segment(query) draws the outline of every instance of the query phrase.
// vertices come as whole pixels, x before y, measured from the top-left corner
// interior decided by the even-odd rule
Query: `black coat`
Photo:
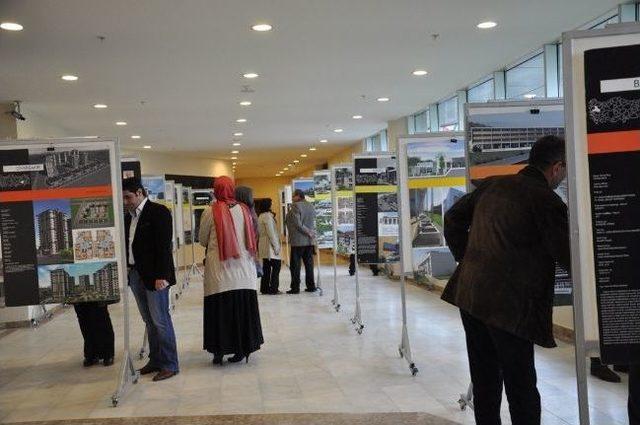
[[[527,167],[516,175],[493,177],[480,181],[476,190],[464,196],[445,214],[444,231],[449,248],[459,264],[444,291],[442,299],[459,307],[484,323],[545,347],[555,347],[552,320],[556,261],[569,270],[570,254],[567,207],[561,199],[549,186],[543,174],[533,167]]]
[[[164,206],[147,200],[138,221],[132,247],[135,264],[135,268],[141,277],[146,288],[150,290],[155,290],[155,280],[161,279],[168,281],[170,285],[176,285],[175,267],[173,262],[172,247],[173,224],[170,211]],[[127,260],[129,260],[129,233],[132,216],[126,212],[125,217],[125,233]]]

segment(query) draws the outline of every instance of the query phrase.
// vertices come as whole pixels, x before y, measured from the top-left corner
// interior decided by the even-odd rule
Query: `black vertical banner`
[[[640,60],[640,45],[594,49],[585,53],[585,71],[588,156],[595,274],[601,357],[604,363],[626,364],[640,361],[640,241]]]
[[[33,206],[31,201],[22,201],[18,202],[0,202],[0,235],[2,243],[2,261],[4,277],[5,295],[5,306],[12,306],[31,305],[39,303],[39,288],[36,264],[37,260],[35,245],[35,226],[33,216]],[[0,192],[31,190],[31,178],[29,172],[5,172],[5,166],[29,164],[29,154],[27,149],[19,150],[0,150]]]

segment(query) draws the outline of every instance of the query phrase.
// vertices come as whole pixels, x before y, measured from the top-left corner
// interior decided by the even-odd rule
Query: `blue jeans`
[[[149,343],[149,351],[150,365],[158,368],[175,372],[179,372],[178,358],[176,344],[176,339],[171,317],[169,311],[169,289],[168,287],[160,291],[149,291],[145,286],[136,270],[131,269],[128,274],[130,286],[137,304],[139,311],[146,326]]]

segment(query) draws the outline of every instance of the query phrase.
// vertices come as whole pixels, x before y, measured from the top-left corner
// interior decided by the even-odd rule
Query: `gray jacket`
[[[315,235],[315,222],[316,214],[313,205],[305,200],[293,203],[286,217],[286,223],[289,235],[289,241],[292,247],[301,246],[311,246],[315,244],[313,238]]]

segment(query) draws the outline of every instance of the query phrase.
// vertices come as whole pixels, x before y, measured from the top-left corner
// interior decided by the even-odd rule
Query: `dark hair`
[[[251,209],[255,209],[252,189],[246,186],[236,186],[235,191],[235,196],[236,200],[245,204]]]
[[[297,189],[293,192],[293,196],[297,196],[303,199],[305,199],[305,194],[303,190],[301,189]]]
[[[271,198],[262,198],[264,199],[260,199],[260,201],[256,203],[256,209],[258,214],[261,214],[265,212],[271,212],[272,202]]]
[[[122,190],[132,192],[130,193],[135,193],[139,190],[141,190],[143,195],[147,196],[146,191],[140,179],[135,177],[127,178],[122,180]]]
[[[531,149],[529,157],[529,165],[533,166],[541,170],[546,170],[547,168],[560,161],[565,161],[566,157],[565,150],[565,143],[564,139],[553,135],[548,135],[540,138],[535,142]]]

